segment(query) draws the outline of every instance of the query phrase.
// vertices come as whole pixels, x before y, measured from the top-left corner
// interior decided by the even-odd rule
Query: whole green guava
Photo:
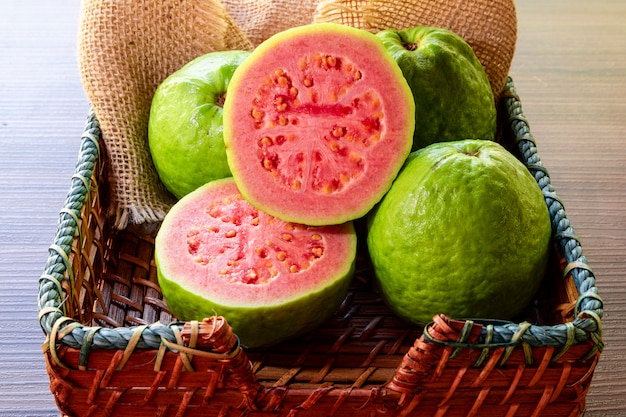
[[[477,139],[494,140],[496,132],[496,109],[492,89],[484,69],[471,47],[462,37],[447,29],[424,26],[419,26],[400,30],[384,30],[377,33],[383,44],[398,64],[412,91],[415,102],[415,125],[413,151],[436,142],[453,141],[464,139]]]
[[[156,90],[152,102],[148,126],[149,149],[159,177],[166,187],[175,197],[180,198],[209,181],[231,176],[225,153],[223,135],[223,108],[229,82],[235,70],[250,53],[246,51],[220,51],[206,54],[191,61],[165,79]]]
[[[377,282],[384,300],[397,315],[420,326],[426,324],[438,313],[454,318],[473,318],[510,319],[528,305],[544,277],[550,252],[551,224],[543,194],[534,178],[520,161],[496,142],[481,140],[463,140],[433,144],[412,153],[389,191],[376,209],[370,213],[367,243]]]

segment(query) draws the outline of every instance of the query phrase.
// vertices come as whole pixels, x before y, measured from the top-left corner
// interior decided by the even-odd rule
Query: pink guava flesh
[[[228,162],[241,192],[252,204],[281,219],[312,225],[335,224],[361,217],[377,202],[388,189],[410,151],[414,125],[414,103],[412,94],[400,70],[376,37],[364,31],[331,24],[317,24],[290,30],[276,35],[258,47],[236,71],[231,82],[224,112],[224,132]]]

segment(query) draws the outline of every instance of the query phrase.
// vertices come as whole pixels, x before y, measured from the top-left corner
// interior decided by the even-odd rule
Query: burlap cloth
[[[158,85],[170,74],[195,57],[213,51],[233,49],[251,49],[272,35],[287,28],[314,22],[334,22],[361,28],[373,32],[387,28],[399,29],[418,25],[443,27],[454,31],[465,38],[485,67],[496,97],[503,88],[515,50],[517,27],[514,0],[390,0],[220,0],[82,0],[78,50],[81,79],[87,96],[101,125],[103,137],[110,160],[108,171],[110,190],[109,214],[117,228],[122,229],[130,225],[158,224],[175,201],[159,180],[149,153],[147,127],[152,96]]]

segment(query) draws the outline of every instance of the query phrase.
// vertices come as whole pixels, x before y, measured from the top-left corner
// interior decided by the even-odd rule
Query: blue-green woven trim
[[[589,337],[601,337],[601,319],[603,315],[603,303],[598,294],[595,277],[584,256],[582,247],[568,219],[563,205],[551,184],[547,170],[531,170],[544,195],[551,219],[554,238],[559,244],[568,265],[566,273],[571,273],[579,294],[573,324],[576,329],[577,341],[581,341]],[[510,123],[518,142],[518,148],[525,164],[530,167],[542,165],[533,142],[522,141],[518,139],[531,132],[527,121],[523,118]],[[511,77],[507,81],[507,88],[512,97],[507,99],[505,103],[511,115],[523,115],[520,101],[515,91]],[[587,337],[582,335],[587,332]]]
[[[140,326],[113,328],[99,328],[87,326],[65,318],[64,304],[61,283],[72,271],[68,269],[68,259],[74,239],[79,230],[80,213],[84,205],[89,203],[92,189],[91,178],[97,163],[102,157],[99,141],[101,134],[99,123],[92,109],[88,115],[86,124],[82,138],[76,167],[64,205],[60,212],[57,229],[53,242],[50,246],[49,255],[39,282],[38,307],[40,325],[47,336],[55,332],[64,345],[86,351],[90,349],[124,349]],[[176,340],[173,327],[182,330],[183,323],[173,323],[169,327],[157,322],[141,330],[142,336],[137,344],[138,348],[159,349],[163,339],[174,344]],[[55,324],[62,320],[62,324],[55,329]]]

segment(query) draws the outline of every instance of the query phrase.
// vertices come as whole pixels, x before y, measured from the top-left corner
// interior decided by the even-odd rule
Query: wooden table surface
[[[597,279],[597,284],[606,305],[603,325],[606,348],[598,365],[587,400],[586,417],[626,416],[626,281],[625,276],[626,236],[626,2],[622,0],[524,0],[518,2],[518,44],[511,72],[538,145],[539,153],[550,174]],[[88,107],[78,73],[76,44],[80,1],[1,0],[0,5],[0,416],[51,416],[58,415],[48,384],[41,348],[44,337],[38,323],[36,302],[38,283],[56,227],[56,221],[70,183]]]

